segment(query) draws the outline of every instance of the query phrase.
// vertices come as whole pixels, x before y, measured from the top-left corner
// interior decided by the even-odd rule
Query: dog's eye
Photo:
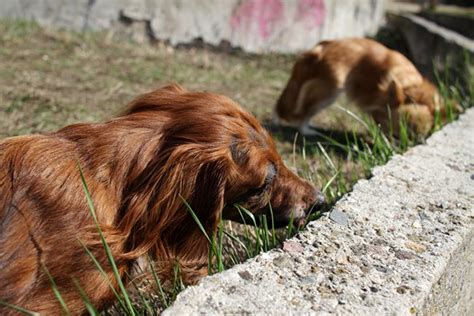
[[[267,185],[264,185],[258,188],[251,189],[246,192],[245,196],[250,197],[254,196],[258,196],[265,192],[267,188]]]
[[[260,187],[256,188],[249,189],[244,195],[245,198],[247,198],[261,195],[268,190],[276,175],[276,167],[272,164],[271,163],[268,167],[266,176],[264,182]]]

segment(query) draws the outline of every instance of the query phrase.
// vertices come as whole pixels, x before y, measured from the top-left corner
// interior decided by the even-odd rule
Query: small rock
[[[237,288],[236,286],[230,286],[227,290],[227,294],[234,294],[236,292]]]
[[[375,245],[369,245],[367,248],[368,251],[372,253],[380,255],[384,253],[385,253],[385,249],[381,246]]]
[[[361,271],[365,274],[369,273],[371,269],[369,268],[371,267],[361,266],[359,267]]]
[[[252,274],[246,270],[242,271],[239,271],[238,273],[241,278],[247,281],[251,281],[253,278]]]
[[[447,166],[456,171],[462,171],[462,170],[459,166],[452,164],[448,163]]]
[[[283,247],[282,247],[284,251],[292,253],[299,253],[303,252],[304,249],[302,245],[294,241],[284,241],[283,243]]]
[[[474,180],[474,174],[471,174],[470,179],[473,180]]]
[[[304,284],[312,284],[316,283],[316,279],[314,277],[310,276],[305,276],[301,278],[301,282]]]
[[[376,293],[379,291],[378,288],[374,287],[375,286],[371,286],[370,289],[371,292]]]
[[[321,271],[321,270],[320,268],[316,266],[312,266],[310,269],[311,272],[313,273],[317,273]]]
[[[348,225],[348,220],[347,215],[343,212],[336,208],[334,208],[329,215],[329,218],[336,223],[341,225],[346,226]]]
[[[320,285],[317,289],[318,292],[324,294],[331,294],[333,292],[331,286],[330,286],[326,284],[321,284],[323,285]]]
[[[332,310],[338,305],[338,300],[335,298],[329,298],[321,300],[320,304],[325,307],[323,309]]]
[[[380,272],[385,273],[389,272],[388,271],[388,268],[384,266],[380,265],[374,265],[375,269]]]
[[[403,285],[401,286],[400,286],[396,289],[397,293],[401,294],[405,294],[410,288],[408,286],[404,285]]]
[[[440,209],[446,209],[447,207],[447,202],[443,201],[440,201],[436,203],[435,206]]]
[[[398,259],[403,260],[407,260],[414,259],[415,257],[415,255],[411,252],[403,250],[397,250],[395,253],[395,257]]]
[[[383,230],[380,228],[376,228],[375,231],[378,236],[382,236],[383,234]]]
[[[273,264],[278,267],[281,268],[287,268],[291,267],[292,264],[291,259],[284,255],[282,255],[273,259]]]
[[[331,246],[328,246],[324,248],[324,252],[327,254],[329,254],[334,253],[337,249]]]
[[[345,274],[348,272],[347,270],[341,267],[337,267],[339,268],[334,269],[333,273],[336,275]]]
[[[417,253],[419,254],[425,252],[427,250],[425,246],[421,244],[413,242],[408,242],[404,245],[409,249],[412,250]]]
[[[339,256],[336,260],[337,263],[343,265],[345,265],[349,263],[347,259],[347,256],[343,255],[345,256]]]
[[[372,242],[373,245],[385,246],[387,245],[387,241],[381,238],[375,238]]]

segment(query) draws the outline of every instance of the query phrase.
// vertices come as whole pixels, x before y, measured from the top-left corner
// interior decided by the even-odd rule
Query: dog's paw
[[[281,124],[282,123],[280,118],[276,112],[274,111],[272,114],[271,121],[271,125],[274,126],[280,126]]]
[[[298,129],[300,133],[304,136],[314,136],[318,135],[318,133],[311,125],[307,124],[300,126]]]

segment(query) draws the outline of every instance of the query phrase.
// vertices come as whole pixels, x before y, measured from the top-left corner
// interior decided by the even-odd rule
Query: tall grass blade
[[[100,314],[92,304],[89,299],[87,295],[80,285],[78,281],[75,279],[72,281],[78,290],[82,300],[89,314],[94,316],[96,315],[100,315]]]
[[[53,278],[44,264],[41,265],[43,271],[47,276],[50,282],[51,286],[51,287],[56,298],[60,304],[61,307],[63,311],[66,315],[70,315],[70,313],[66,304],[60,293],[60,292]]]
[[[209,236],[201,222],[198,217],[189,204],[180,194],[180,197],[187,210],[193,218],[200,229],[210,244],[212,244],[211,238]]]
[[[13,304],[8,303],[2,300],[0,300],[0,305],[2,305],[10,308],[24,315],[31,316],[40,316],[40,314],[35,312],[30,311],[21,307],[17,306]]]
[[[95,209],[90,192],[87,185],[82,169],[78,163],[79,169],[82,183],[89,209],[100,237],[103,247],[106,253],[107,258],[112,268],[113,273],[121,291],[124,300],[127,307],[127,311],[133,316],[136,314],[132,304],[129,296],[124,285],[116,264],[112,254],[111,250],[106,241],[99,224],[97,220]]]
[[[156,271],[155,266],[151,259],[148,257],[149,266],[150,266],[155,283],[156,284],[160,295],[161,301],[161,302],[166,309],[169,305],[169,303],[168,301],[160,279]]]

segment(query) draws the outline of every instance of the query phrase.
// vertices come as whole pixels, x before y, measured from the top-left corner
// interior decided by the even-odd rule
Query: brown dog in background
[[[387,131],[391,128],[396,136],[398,132],[400,118],[405,118],[411,131],[419,135],[426,135],[433,126],[435,111],[439,111],[443,117],[444,105],[435,86],[422,76],[408,59],[398,52],[389,49],[379,43],[372,40],[360,38],[351,38],[331,41],[324,41],[315,46],[312,50],[305,53],[296,61],[289,81],[276,105],[274,116],[274,123],[284,123],[296,127],[305,135],[310,135],[314,133],[310,128],[309,123],[312,117],[330,104],[343,92],[364,111],[368,113]]]
[[[100,308],[111,302],[114,296],[111,287],[86,252],[83,245],[87,246],[104,269],[116,290],[117,285],[88,208],[78,166],[82,169],[94,202],[98,222],[114,255],[120,275],[125,282],[140,259],[147,255],[153,260],[162,279],[169,279],[178,261],[184,283],[193,283],[207,273],[209,242],[183,203],[183,199],[189,203],[209,235],[215,234],[221,217],[236,220],[241,218],[233,205],[239,204],[256,215],[265,214],[270,218],[268,203],[271,204],[276,225],[286,225],[293,217],[297,223],[304,220],[308,210],[324,202],[322,194],[311,184],[292,173],[283,163],[270,136],[253,117],[230,99],[220,95],[189,92],[178,86],[172,85],[138,97],[123,115],[104,123],[71,125],[51,134],[12,137],[0,142],[0,300],[43,314],[56,315],[62,313],[45,270],[49,271],[71,314],[83,314],[86,310],[76,285],[80,285],[93,305]],[[0,304],[0,315],[15,312]]]

